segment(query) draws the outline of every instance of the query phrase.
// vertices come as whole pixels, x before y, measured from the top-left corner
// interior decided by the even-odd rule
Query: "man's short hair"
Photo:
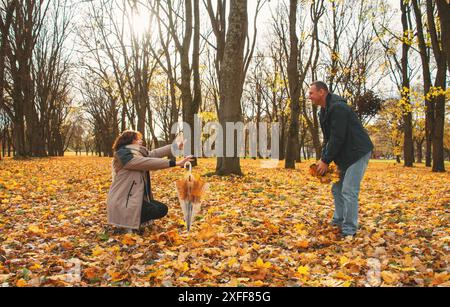
[[[311,86],[315,86],[317,90],[322,90],[322,89],[326,91],[327,92],[329,92],[328,86],[324,82],[320,81],[316,81],[312,83]]]

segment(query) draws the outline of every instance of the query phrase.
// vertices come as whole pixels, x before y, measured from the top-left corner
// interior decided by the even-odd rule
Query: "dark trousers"
[[[151,200],[151,202],[144,200],[144,201],[142,205],[141,220],[141,224],[147,222],[151,220],[160,219],[167,215],[168,211],[168,209],[167,205],[155,200]]]

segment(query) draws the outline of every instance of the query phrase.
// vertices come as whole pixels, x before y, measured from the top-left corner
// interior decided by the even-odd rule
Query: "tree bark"
[[[300,93],[299,75],[298,68],[298,39],[296,31],[297,19],[297,10],[298,0],[290,0],[289,22],[290,42],[290,50],[288,68],[288,73],[290,97],[290,121],[286,149],[286,153],[285,168],[290,169],[295,169],[295,161],[297,156],[297,152],[299,152],[299,121],[300,107],[299,103]]]
[[[409,167],[413,167],[414,154],[413,149],[413,142],[412,119],[411,105],[410,98],[410,82],[408,62],[408,55],[410,47],[409,43],[404,37],[402,45],[402,56],[401,60],[402,76],[402,90],[401,88],[402,98],[404,139],[404,166]],[[402,14],[401,15],[402,26],[404,35],[405,37],[409,31],[408,18],[410,14],[410,9],[408,4],[405,4],[405,0],[400,0],[401,10]]]
[[[245,42],[248,30],[247,0],[230,0],[230,9],[228,23],[228,28],[224,50],[223,62],[220,68],[220,77],[219,82],[220,96],[219,119],[224,131],[224,140],[226,139],[226,123],[242,122],[241,100],[245,76],[244,73],[244,54]],[[240,160],[237,154],[237,143],[236,136],[234,136],[234,157],[225,157],[217,159],[216,173],[219,175],[232,175],[230,174],[242,175],[240,164]],[[232,144],[228,144],[224,141],[224,156],[226,154],[227,146]]]
[[[442,44],[443,50],[446,56],[447,68],[450,74],[450,2],[447,0],[436,0],[438,15],[440,19],[442,36]]]
[[[422,163],[423,155],[423,148],[422,150],[423,144],[423,140],[418,140],[417,142],[416,140],[417,157],[417,163]]]
[[[427,167],[431,167],[432,143],[433,121],[434,105],[432,104],[428,95],[430,91],[432,85],[430,69],[430,61],[424,36],[423,27],[422,16],[422,12],[419,5],[418,0],[413,0],[412,2],[414,10],[417,28],[417,33],[419,49],[422,65],[423,82],[424,86],[425,104],[425,117],[426,115],[425,124],[425,139],[426,145],[425,162]]]
[[[436,27],[435,20],[433,3],[431,0],[427,0],[426,4],[427,8],[427,17],[434,56],[437,64],[437,69],[434,87],[439,92],[433,99],[435,107],[434,109],[433,144],[433,155],[432,172],[445,172],[444,155],[444,146],[443,142],[444,138],[445,110],[445,97],[444,93],[446,89],[446,78],[447,64],[445,55],[445,51],[441,47],[440,42],[442,42],[442,30],[441,33],[441,37],[439,37]],[[440,21],[441,29],[444,29],[443,20]]]

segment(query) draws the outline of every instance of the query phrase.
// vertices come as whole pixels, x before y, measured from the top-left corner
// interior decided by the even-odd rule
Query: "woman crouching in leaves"
[[[167,215],[168,207],[164,204],[153,199],[151,188],[150,171],[161,170],[177,166],[184,166],[185,163],[193,160],[192,156],[187,157],[178,162],[162,158],[171,155],[171,144],[149,152],[146,147],[142,146],[143,142],[141,133],[136,131],[124,131],[115,141],[113,146],[114,156],[112,167],[112,184],[108,195],[107,202],[108,223],[118,227],[124,228],[129,231],[136,230],[153,220],[162,218]],[[177,147],[182,151],[184,143],[180,143]]]

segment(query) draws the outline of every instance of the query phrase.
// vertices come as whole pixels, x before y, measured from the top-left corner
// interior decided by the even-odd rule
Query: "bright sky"
[[[279,3],[284,1],[289,8],[289,0],[273,0],[266,2],[259,15],[258,20],[258,36],[263,38],[269,26],[271,19],[271,9],[274,10]],[[256,10],[257,0],[248,0],[249,25],[249,34],[252,35],[253,33],[253,23],[254,17]],[[400,9],[399,5],[401,0],[383,0],[386,2],[393,8],[393,12],[398,12],[399,14]],[[351,1],[360,2],[360,0],[349,0]],[[330,1],[326,0],[324,1]]]

